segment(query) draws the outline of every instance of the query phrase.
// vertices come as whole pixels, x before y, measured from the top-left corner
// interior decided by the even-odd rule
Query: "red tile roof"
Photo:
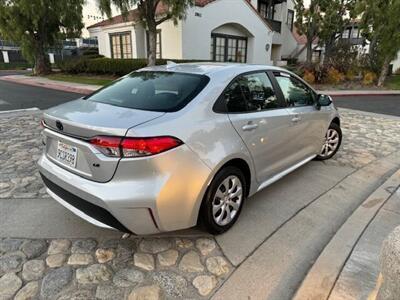
[[[139,14],[138,9],[134,9],[134,10],[129,11],[125,19],[122,15],[119,15],[106,20],[99,22],[87,27],[87,29],[91,28],[108,26],[111,25],[127,22],[137,22],[139,19]],[[212,2],[216,0],[195,0],[195,6],[203,7]],[[156,11],[156,15],[160,15],[166,12],[166,6],[161,3],[158,4]]]

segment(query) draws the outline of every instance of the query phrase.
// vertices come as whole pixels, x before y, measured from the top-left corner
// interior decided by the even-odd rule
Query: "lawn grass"
[[[52,74],[45,77],[52,80],[68,82],[85,84],[94,85],[99,85],[103,86],[108,84],[112,82],[116,78],[108,77],[103,77],[84,75],[78,75],[58,74]]]
[[[385,86],[390,89],[396,90],[400,90],[400,75],[395,75],[388,77],[385,83]]]

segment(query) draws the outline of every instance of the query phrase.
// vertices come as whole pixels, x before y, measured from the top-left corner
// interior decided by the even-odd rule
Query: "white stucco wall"
[[[233,23],[242,25],[251,35],[248,39],[248,44],[247,63],[271,64],[270,56],[272,52],[265,50],[265,46],[272,43],[272,33],[270,29],[252,9],[245,0],[218,0],[203,7],[194,7],[189,9],[187,13],[187,17],[182,23],[182,58],[187,59],[195,59],[210,60],[211,31],[225,24]]]
[[[89,28],[90,37],[97,37],[98,41],[99,49],[99,54],[103,55],[107,57],[111,58],[110,34],[114,33],[127,32],[131,32],[132,50],[132,58],[137,58],[138,52],[136,41],[136,33],[135,28],[132,23],[128,22],[130,23],[126,23],[116,24],[111,26],[98,28]]]
[[[162,58],[171,59],[182,59],[182,23],[180,20],[176,25],[171,21],[166,21],[158,26],[158,29],[161,29],[161,40],[162,54]]]
[[[392,62],[393,66],[393,72],[396,72],[398,69],[400,72],[400,52],[399,50],[397,59]]]

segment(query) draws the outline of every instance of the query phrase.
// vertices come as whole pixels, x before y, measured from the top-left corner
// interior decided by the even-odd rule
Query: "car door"
[[[292,155],[295,161],[299,162],[311,156],[319,153],[323,142],[326,129],[326,116],[319,110],[315,104],[317,96],[315,92],[300,80],[294,76],[285,72],[274,72],[274,76],[278,84],[287,104],[287,110],[290,116],[291,121],[291,125],[289,129],[290,133],[293,137],[288,146],[293,151]]]
[[[248,148],[252,156],[256,172],[257,180],[261,183],[288,167],[287,155],[289,152],[286,146],[290,139],[286,134],[290,125],[288,112],[285,104],[282,98],[278,97],[268,75],[264,72],[257,72],[239,76],[224,92],[224,96],[229,117],[232,124]]]

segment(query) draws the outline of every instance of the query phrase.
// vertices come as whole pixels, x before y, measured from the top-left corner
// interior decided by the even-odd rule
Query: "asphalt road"
[[[49,89],[18,84],[2,81],[0,81],[0,111],[29,108],[36,107],[40,109],[45,109],[69,101],[79,98],[84,95],[79,94],[54,90]],[[362,96],[340,97],[334,97],[335,104],[339,107],[389,115],[400,116],[400,95],[396,96]],[[0,71],[0,77],[6,75],[15,74],[15,71]]]
[[[0,111],[3,111],[36,107],[40,109],[46,109],[53,106],[76,99],[83,95],[72,93],[25,85],[2,81],[0,81]]]
[[[400,95],[396,96],[389,96],[362,96],[340,97],[334,97],[334,102],[337,107],[339,107],[358,110],[375,113],[391,115],[396,116],[400,116]]]

